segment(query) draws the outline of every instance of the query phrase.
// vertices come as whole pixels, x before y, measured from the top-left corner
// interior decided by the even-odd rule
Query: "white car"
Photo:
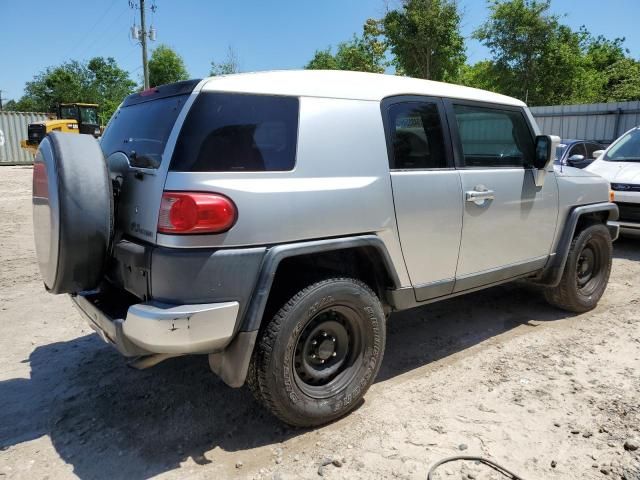
[[[610,182],[614,197],[614,202],[619,206],[619,223],[621,233],[640,235],[640,125],[630,130],[620,137],[610,146],[591,164],[585,170],[598,174]]]

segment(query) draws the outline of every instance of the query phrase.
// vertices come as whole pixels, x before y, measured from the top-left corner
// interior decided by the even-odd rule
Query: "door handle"
[[[472,202],[479,206],[484,204],[487,200],[491,200],[495,199],[495,192],[481,185],[477,185],[479,186],[474,187],[474,190],[466,192],[466,202]]]

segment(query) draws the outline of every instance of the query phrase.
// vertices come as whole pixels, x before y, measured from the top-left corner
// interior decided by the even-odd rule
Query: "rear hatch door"
[[[119,188],[115,210],[115,226],[118,235],[136,238],[152,244],[156,242],[158,215],[170,157],[174,147],[179,128],[193,99],[197,93],[198,79],[153,88],[127,97],[110,121],[100,142],[112,176]]]

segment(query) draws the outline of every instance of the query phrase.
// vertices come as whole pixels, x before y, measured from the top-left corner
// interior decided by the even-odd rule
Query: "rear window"
[[[172,159],[170,169],[176,171],[202,172],[207,171],[283,171],[292,170],[295,164],[298,123],[299,100],[294,97],[285,97],[207,92],[199,95],[188,114],[179,136]]]
[[[446,168],[447,166],[442,129],[437,104],[429,102],[410,102],[394,104],[389,109],[389,114],[392,131],[393,157],[392,169],[413,169]]]
[[[128,155],[132,165],[150,168],[157,168],[161,162],[161,157],[167,141],[175,122],[189,95],[179,95],[142,102],[121,107],[113,117],[104,133],[100,142],[103,152],[107,157],[116,152],[122,152]]]

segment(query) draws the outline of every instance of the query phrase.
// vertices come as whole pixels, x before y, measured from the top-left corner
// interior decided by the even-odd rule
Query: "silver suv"
[[[611,268],[612,242],[617,236],[617,207],[609,201],[609,184],[599,176],[574,168],[553,169],[553,156],[558,137],[541,136],[525,104],[515,99],[476,89],[401,77],[348,72],[292,71],[233,75],[161,86],[128,97],[111,120],[99,144],[92,136],[52,133],[41,143],[34,168],[34,221],[38,262],[47,289],[54,294],[68,293],[94,330],[142,369],[174,355],[207,354],[211,369],[233,388],[248,383],[259,399],[283,421],[296,426],[319,425],[353,410],[374,380],[383,358],[388,314],[518,279],[536,283],[553,305],[578,313],[594,308],[606,288]]]

